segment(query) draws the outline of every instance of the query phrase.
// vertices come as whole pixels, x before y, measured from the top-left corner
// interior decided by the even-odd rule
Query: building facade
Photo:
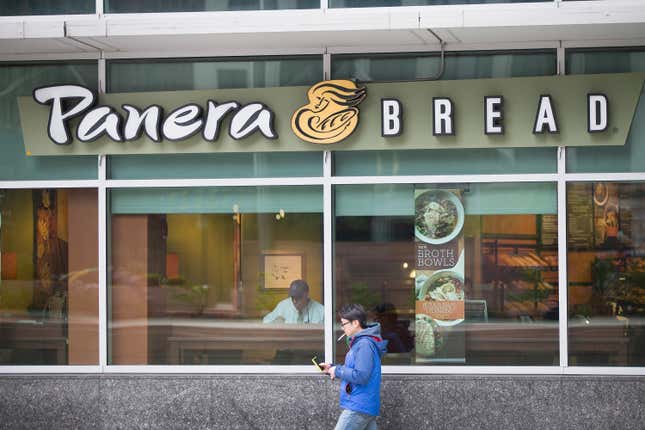
[[[645,4],[641,1],[339,1],[333,0],[183,1],[70,0],[5,2],[0,8],[0,395],[3,422],[10,427],[72,427],[332,428],[337,412],[337,384],[318,374],[310,360],[341,361],[346,351],[336,313],[343,303],[362,303],[390,343],[383,363],[382,428],[641,428],[645,390],[645,103]],[[296,278],[308,282],[310,302],[300,314],[292,306],[287,287]],[[280,304],[292,313],[267,317]]]

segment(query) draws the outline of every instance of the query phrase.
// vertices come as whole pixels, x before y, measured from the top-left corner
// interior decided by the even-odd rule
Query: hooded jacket
[[[350,348],[346,355],[344,365],[336,365],[335,376],[341,380],[340,395],[340,407],[378,417],[380,408],[381,358],[386,350],[387,342],[380,337],[380,324],[369,325],[350,339]]]

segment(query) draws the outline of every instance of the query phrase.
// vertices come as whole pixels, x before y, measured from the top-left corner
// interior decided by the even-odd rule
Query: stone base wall
[[[21,429],[246,429],[333,429],[338,413],[338,383],[320,375],[100,375],[0,375],[0,428]],[[519,376],[385,375],[382,388],[382,415],[378,421],[380,429],[642,429],[645,425],[645,377],[589,376]]]

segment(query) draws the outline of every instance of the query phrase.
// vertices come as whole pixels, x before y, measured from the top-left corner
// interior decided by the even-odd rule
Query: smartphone
[[[317,358],[315,355],[311,360],[312,362],[318,370],[322,372],[324,368],[322,365],[317,362]]]

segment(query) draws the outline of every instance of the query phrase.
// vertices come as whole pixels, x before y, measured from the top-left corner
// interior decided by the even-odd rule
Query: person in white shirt
[[[324,319],[324,309],[323,305],[316,301],[309,298],[309,286],[304,280],[296,280],[290,283],[289,292],[289,297],[279,302],[273,311],[272,311],[263,318],[263,323],[283,322],[288,323],[315,324],[322,324]]]

